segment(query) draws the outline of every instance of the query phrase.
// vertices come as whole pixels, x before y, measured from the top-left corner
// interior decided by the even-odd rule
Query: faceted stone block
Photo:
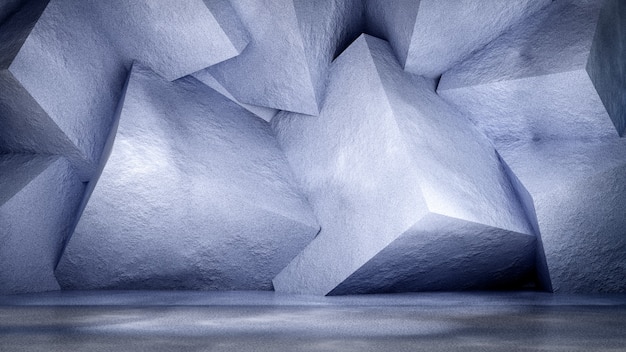
[[[89,289],[102,288],[137,289],[268,290],[272,288],[271,279],[319,232],[319,226],[306,199],[300,192],[293,178],[287,162],[268,124],[192,77],[187,77],[170,83],[145,68],[134,66],[130,77],[111,153],[56,271],[62,289]]]
[[[297,112],[317,116],[324,91],[324,83],[328,66],[339,50],[344,47],[362,31],[363,14],[361,1],[318,0],[314,1],[296,0],[282,0],[267,2],[252,2],[244,0],[231,0],[232,4],[251,36],[251,41],[241,55],[208,68],[211,75],[240,102],[253,105]]]
[[[183,5],[160,1],[158,6],[149,1],[118,1],[112,2],[67,0],[31,1],[6,21],[0,29],[0,86],[3,93],[0,99],[0,121],[4,127],[0,132],[1,150],[12,152],[26,152],[64,155],[77,169],[82,180],[88,181],[96,170],[129,67],[135,58],[145,62],[170,79],[174,79],[238,54],[241,44],[235,46],[201,0],[186,0]]]
[[[392,46],[401,65],[409,72],[429,77],[437,77],[475,51],[487,44],[513,25],[533,15],[551,2],[551,0],[524,0],[520,1],[478,0],[449,1],[427,0],[399,0],[395,1],[377,0],[368,0],[366,12],[368,33],[388,40]]]
[[[53,273],[66,239],[74,223],[77,210],[83,194],[84,186],[77,177],[69,163],[63,158],[48,156],[39,156],[24,154],[0,155],[0,244],[0,294],[10,294],[56,290],[59,286]]]
[[[442,76],[437,92],[452,103],[468,111],[473,121],[499,146],[516,140],[603,138],[615,135],[615,126],[622,130],[623,123],[626,86],[622,84],[624,78],[622,74],[626,64],[617,38],[623,37],[625,12],[619,13],[605,9],[600,12],[601,4],[610,5],[612,1],[584,3],[564,1],[555,2],[544,11],[509,31]],[[619,34],[609,39],[607,33]]]
[[[469,120],[438,97],[432,87],[434,82],[405,73],[397,61],[388,43],[364,34],[336,59],[331,69],[325,102],[318,118],[305,117],[295,113],[281,112],[271,121],[276,135],[319,220],[322,231],[273,281],[276,291],[322,294],[498,287],[520,284],[536,274],[536,249],[538,240],[516,188],[490,142],[474,128]],[[410,270],[417,264],[436,269],[432,274]],[[376,277],[377,283],[367,277]]]
[[[533,198],[552,284],[555,292],[570,293],[624,292],[626,284],[626,162],[623,157],[626,153],[626,140],[613,136],[609,138],[596,140],[540,141],[504,147],[499,150],[515,173],[526,186]]]

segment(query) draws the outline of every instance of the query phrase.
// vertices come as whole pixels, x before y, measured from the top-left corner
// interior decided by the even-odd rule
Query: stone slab
[[[136,65],[131,74],[111,154],[56,271],[61,287],[68,289],[188,289],[211,290],[268,290],[272,288],[271,279],[320,231],[306,198],[301,193],[268,124],[192,77],[168,82],[147,69]]]

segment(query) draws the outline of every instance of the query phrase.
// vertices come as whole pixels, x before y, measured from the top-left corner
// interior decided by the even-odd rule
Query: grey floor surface
[[[531,293],[439,293],[336,297],[314,297],[281,295],[268,292],[148,292],[95,291],[49,293],[12,296],[0,296],[0,351],[419,351],[626,351],[626,295],[606,295],[584,296]]]

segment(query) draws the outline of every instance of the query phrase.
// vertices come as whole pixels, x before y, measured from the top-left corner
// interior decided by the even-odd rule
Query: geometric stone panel
[[[432,82],[403,72],[387,42],[367,35],[362,35],[334,61],[327,84],[327,95],[318,118],[281,111],[272,121],[275,133],[303,189],[312,205],[322,229],[319,235],[273,280],[276,291],[316,294],[375,292],[391,287],[398,290],[480,287],[490,278],[493,286],[508,286],[513,282],[519,285],[535,273],[537,237],[514,185],[490,142],[474,128],[469,120],[434,94]],[[409,260],[398,264],[400,268],[412,266],[411,257],[415,262],[444,265],[440,282],[435,278],[398,269],[397,276],[388,271],[396,260]],[[453,283],[452,276],[459,263],[490,270],[456,278],[462,282]],[[442,262],[447,246],[454,246],[459,237],[468,245],[456,249],[457,256]],[[364,278],[369,276],[385,278],[376,284]],[[411,256],[399,256],[405,243]],[[476,254],[477,248],[491,255],[487,258]]]
[[[82,180],[88,181],[95,172],[112,123],[114,111],[120,97],[128,69],[134,59],[138,59],[150,65],[170,79],[174,79],[239,54],[237,50],[201,0],[185,0],[184,5],[164,3],[154,6],[144,0],[128,2],[104,2],[92,0],[31,1],[15,13],[0,28],[0,86],[3,93],[0,99],[0,121],[5,127],[0,132],[0,150],[11,152],[24,152],[63,155],[73,164]]]
[[[604,140],[541,141],[502,148],[500,152],[515,173],[526,186],[533,198],[552,284],[555,292],[568,293],[622,292],[626,290],[626,162],[626,141],[615,136]]]
[[[596,31],[609,26],[611,34],[620,22],[604,11],[600,12],[601,1],[588,4],[564,1],[553,3],[544,11],[507,32],[465,61],[443,74],[437,92],[448,101],[467,111],[477,126],[499,146],[516,141],[526,141],[544,139],[574,139],[599,137],[604,138],[615,134],[615,127],[622,128],[625,85],[619,86],[623,79],[622,74],[613,74],[624,70],[626,61],[622,60],[614,38],[608,39]],[[610,89],[615,96],[611,97],[605,93]],[[599,72],[607,69],[610,74]]]
[[[409,72],[429,77],[437,77],[455,64],[464,59],[474,51],[487,44],[507,29],[525,19],[532,16],[551,2],[550,0],[528,0],[518,1],[480,0],[446,1],[428,0],[414,1],[410,0],[394,1],[368,0],[366,6],[368,33],[389,40],[402,66]]]
[[[0,244],[0,294],[10,294],[54,290],[58,290],[59,286],[54,276],[53,272],[62,250],[65,241],[75,220],[76,213],[84,192],[84,185],[76,176],[72,168],[65,159],[51,156],[39,156],[22,154],[0,156]]]
[[[268,124],[192,77],[187,77],[169,83],[145,67],[133,65],[110,155],[55,272],[62,289],[143,289],[270,290],[271,280],[320,230],[306,199],[300,192]]]

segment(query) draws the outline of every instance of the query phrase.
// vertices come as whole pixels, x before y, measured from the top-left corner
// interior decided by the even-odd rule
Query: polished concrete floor
[[[314,297],[281,295],[268,292],[143,292],[97,291],[93,292],[65,292],[0,297],[0,351],[419,351],[626,351],[626,295],[571,296],[536,293],[442,293],[336,297]]]

